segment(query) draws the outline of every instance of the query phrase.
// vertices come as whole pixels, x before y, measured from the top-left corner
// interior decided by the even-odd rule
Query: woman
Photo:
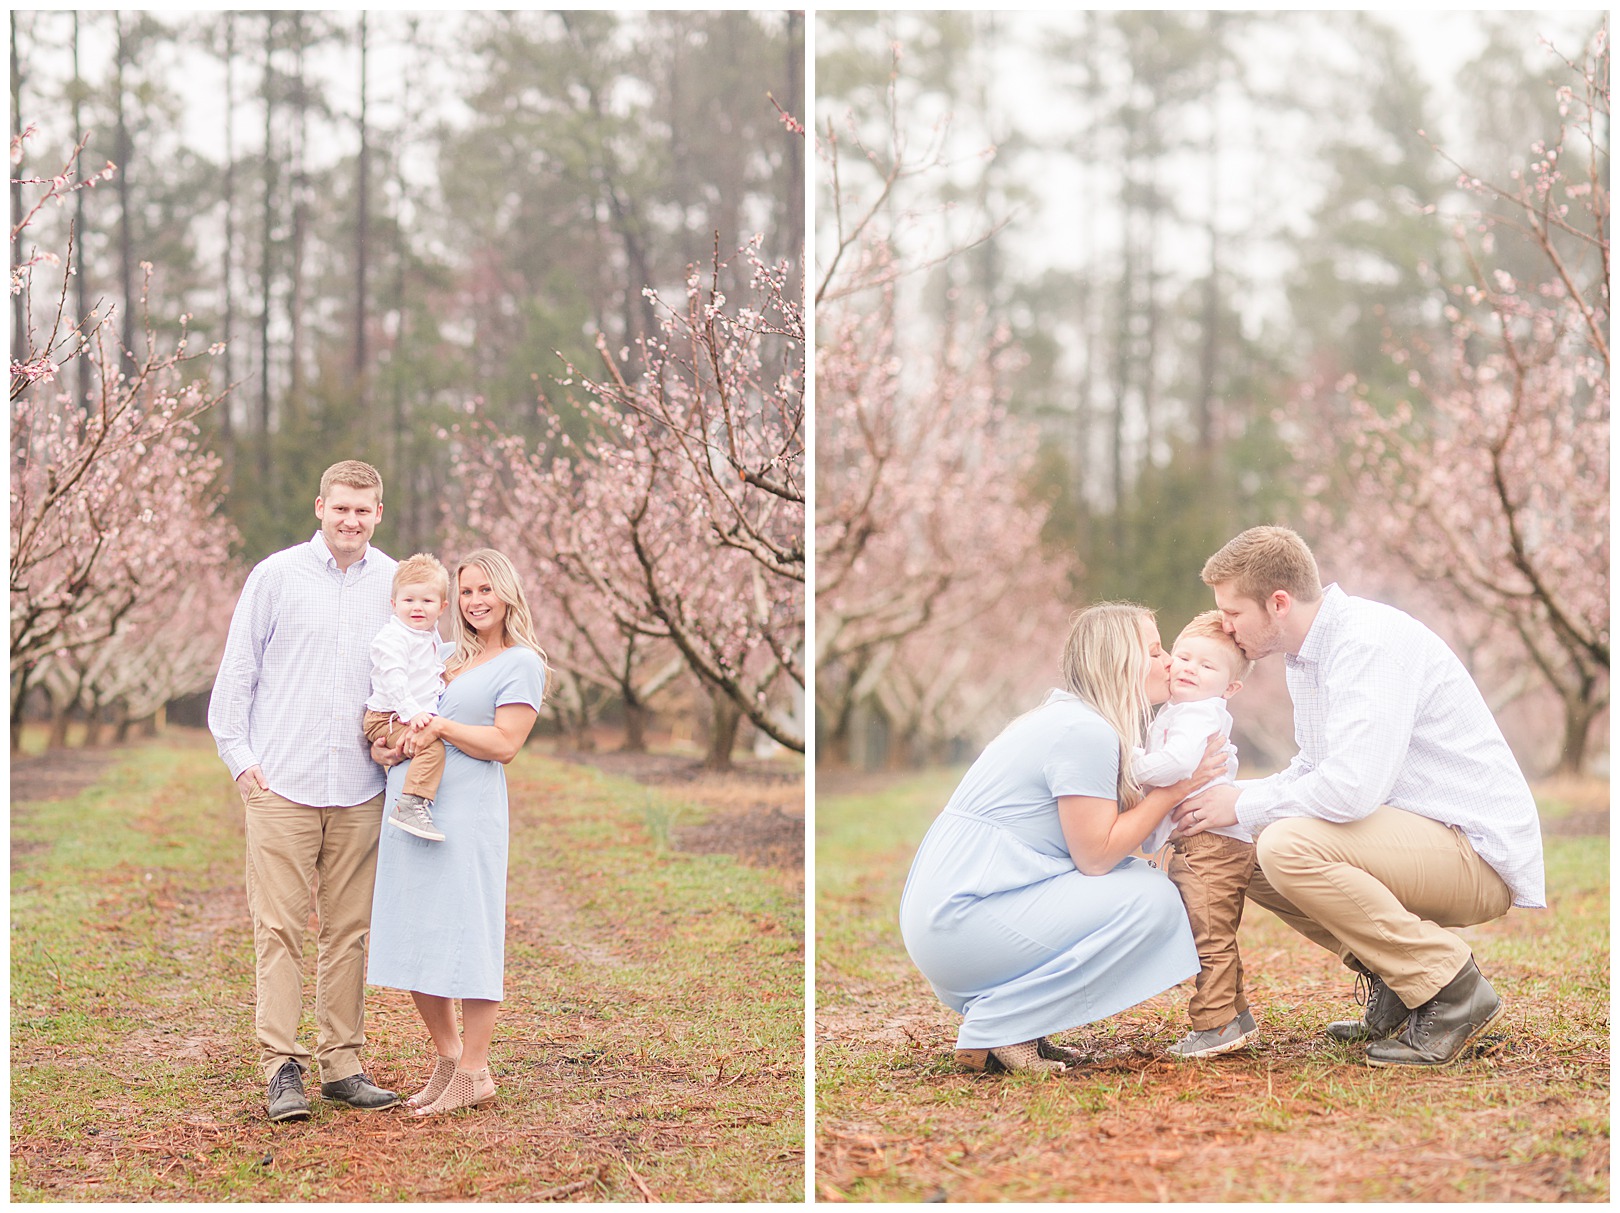
[[[1151,611],[1130,603],[1104,603],[1076,614],[1062,660],[1066,690],[1054,690],[1042,705],[1011,723],[980,755],[923,841],[902,896],[900,921],[907,950],[943,1002],[964,1015],[955,1056],[970,1069],[1058,1071],[1079,1055],[1046,1042],[1047,1034],[1106,1017],[1159,993],[1198,972],[1199,965],[1183,904],[1168,878],[1133,853],[1174,806],[1225,767],[1219,737],[1213,739],[1200,769],[1182,783],[1144,793],[1130,778],[1130,749],[1141,744],[1149,707],[1169,698],[1169,664]]]
[[[407,1102],[421,1116],[484,1103],[496,1094],[487,1066],[497,1008],[502,997],[508,822],[504,765],[516,755],[532,729],[542,700],[546,667],[524,595],[510,560],[494,550],[473,551],[455,570],[452,651],[445,660],[446,687],[437,714],[418,737],[405,740],[406,758],[436,737],[445,743],[446,762],[433,814],[446,839],[431,842],[400,830],[383,830],[379,849],[367,980],[372,984],[409,990],[438,1053],[428,1084]],[[406,769],[403,763],[389,770],[388,804],[399,795]],[[462,1001],[463,1032],[456,1029],[455,999]],[[375,751],[380,762],[398,758],[397,752]]]

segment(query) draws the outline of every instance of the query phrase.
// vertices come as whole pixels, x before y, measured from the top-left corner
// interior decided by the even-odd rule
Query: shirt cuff
[[[245,747],[235,747],[221,755],[234,780],[249,768],[259,764],[259,760]]]
[[[1252,835],[1256,835],[1269,823],[1272,804],[1263,787],[1263,781],[1237,781],[1238,797],[1233,806],[1240,826]]]

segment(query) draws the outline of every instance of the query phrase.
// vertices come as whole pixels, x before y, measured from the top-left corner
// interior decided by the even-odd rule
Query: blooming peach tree
[[[1431,353],[1394,344],[1391,355],[1408,369],[1409,398],[1383,403],[1352,377],[1311,386],[1304,401],[1301,453],[1314,462],[1312,524],[1331,536],[1346,564],[1376,570],[1391,563],[1454,620],[1451,632],[1495,670],[1495,695],[1533,670],[1557,695],[1564,711],[1559,770],[1583,769],[1593,725],[1608,705],[1609,619],[1609,247],[1605,141],[1609,118],[1608,47],[1601,33],[1558,97],[1563,123],[1554,137],[1535,145],[1529,165],[1498,184],[1464,172],[1457,183],[1489,205],[1456,232],[1469,276],[1447,287],[1448,347]],[[1491,255],[1510,241],[1538,252],[1543,272],[1531,280],[1492,266]]]
[[[111,309],[72,319],[66,313],[66,273],[71,273],[71,246],[50,326],[41,333],[34,324],[33,299],[36,271],[63,261],[23,247],[29,226],[45,205],[87,185],[74,179],[77,148],[60,173],[49,179],[24,178],[19,184],[44,187],[42,197],[13,225],[13,297],[26,316],[25,348],[13,351],[11,370],[12,432],[9,497],[11,736],[16,746],[27,694],[50,661],[89,669],[109,643],[140,647],[162,621],[172,620],[178,590],[226,566],[235,530],[223,519],[218,460],[200,448],[195,418],[219,399],[203,379],[187,380],[188,364],[200,356],[189,351],[184,327],[173,345],[160,349],[148,323],[145,355],[127,372],[119,368],[123,354],[109,324]],[[67,366],[80,361],[90,366],[92,390],[82,401],[55,386]],[[206,648],[212,632],[201,616],[229,612],[228,602],[206,604],[177,637]],[[207,683],[190,676],[168,686],[175,695]],[[13,140],[13,163],[17,162],[25,133]],[[176,658],[169,666],[191,668],[196,663]]]
[[[896,196],[911,178],[945,168],[937,137],[919,152],[906,146],[891,77],[889,148],[877,151],[829,121],[820,137],[827,222],[817,288],[816,698],[834,762],[850,758],[855,716],[863,704],[878,704],[917,754],[962,739],[979,740],[1015,712],[1035,680],[1049,682],[1075,569],[1070,555],[1045,551],[1040,540],[1048,509],[1026,491],[1037,438],[1034,428],[1009,414],[1000,388],[1013,355],[982,318],[937,326],[925,320],[916,296],[917,275],[959,253],[915,232]],[[897,224],[916,253],[896,254]],[[861,167],[852,181],[844,160]]]
[[[650,291],[661,322],[658,333],[633,350],[601,351],[605,374],[594,378],[570,366],[564,383],[583,387],[580,406],[595,425],[591,438],[576,444],[556,424],[534,449],[481,423],[460,427],[458,467],[470,494],[469,526],[507,536],[523,551],[553,604],[569,667],[577,676],[612,685],[630,707],[669,683],[671,652],[709,689],[716,722],[709,761],[726,764],[739,718],[790,749],[803,750],[804,626],[804,335],[802,303],[791,297],[787,267],[764,265],[752,244],[741,253],[749,269],[748,299],[732,306],[719,288],[724,267],[717,258],[708,276],[689,273],[684,301],[672,304]]]

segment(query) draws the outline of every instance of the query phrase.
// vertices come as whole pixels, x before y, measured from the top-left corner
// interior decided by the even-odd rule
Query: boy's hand
[[[408,723],[411,730],[422,730],[433,719],[434,713],[423,711],[411,718]]]
[[[422,718],[423,722],[419,728],[413,718],[410,730],[404,739],[407,755],[413,755],[442,737],[444,717],[434,714],[424,713]]]

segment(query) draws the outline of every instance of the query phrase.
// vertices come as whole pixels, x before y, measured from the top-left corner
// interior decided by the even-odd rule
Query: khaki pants
[[[1242,967],[1237,942],[1245,895],[1256,866],[1255,845],[1218,834],[1204,833],[1176,841],[1169,861],[1167,873],[1181,895],[1188,914],[1200,963],[1189,1008],[1191,1027],[1198,1032],[1224,1027],[1249,1007],[1242,989]]]
[[[296,1042],[302,1007],[302,947],[311,904],[311,882],[317,877],[316,1053],[322,1082],[338,1081],[361,1072],[360,1051],[365,1042],[363,997],[365,964],[383,799],[381,794],[363,804],[345,807],[308,807],[266,790],[255,788],[245,801],[247,894],[254,927],[257,1001],[255,1023],[266,1081],[289,1059],[307,1072],[311,1055]]]
[[[441,741],[435,740],[418,752],[410,761],[402,790],[403,794],[415,795],[431,802],[436,797],[446,760],[445,746]],[[373,742],[385,737],[388,747],[397,749],[408,725],[398,721],[392,713],[368,710],[363,716],[363,733],[367,740]]]
[[[1513,901],[1508,887],[1458,830],[1409,812],[1386,806],[1353,823],[1333,823],[1311,818],[1291,818],[1267,825],[1257,838],[1258,866],[1248,892],[1249,899],[1271,910],[1301,934],[1338,955],[1348,967],[1378,975],[1409,1009],[1428,1001],[1459,972],[1471,956],[1469,945],[1445,928],[1479,924],[1504,915]]]

